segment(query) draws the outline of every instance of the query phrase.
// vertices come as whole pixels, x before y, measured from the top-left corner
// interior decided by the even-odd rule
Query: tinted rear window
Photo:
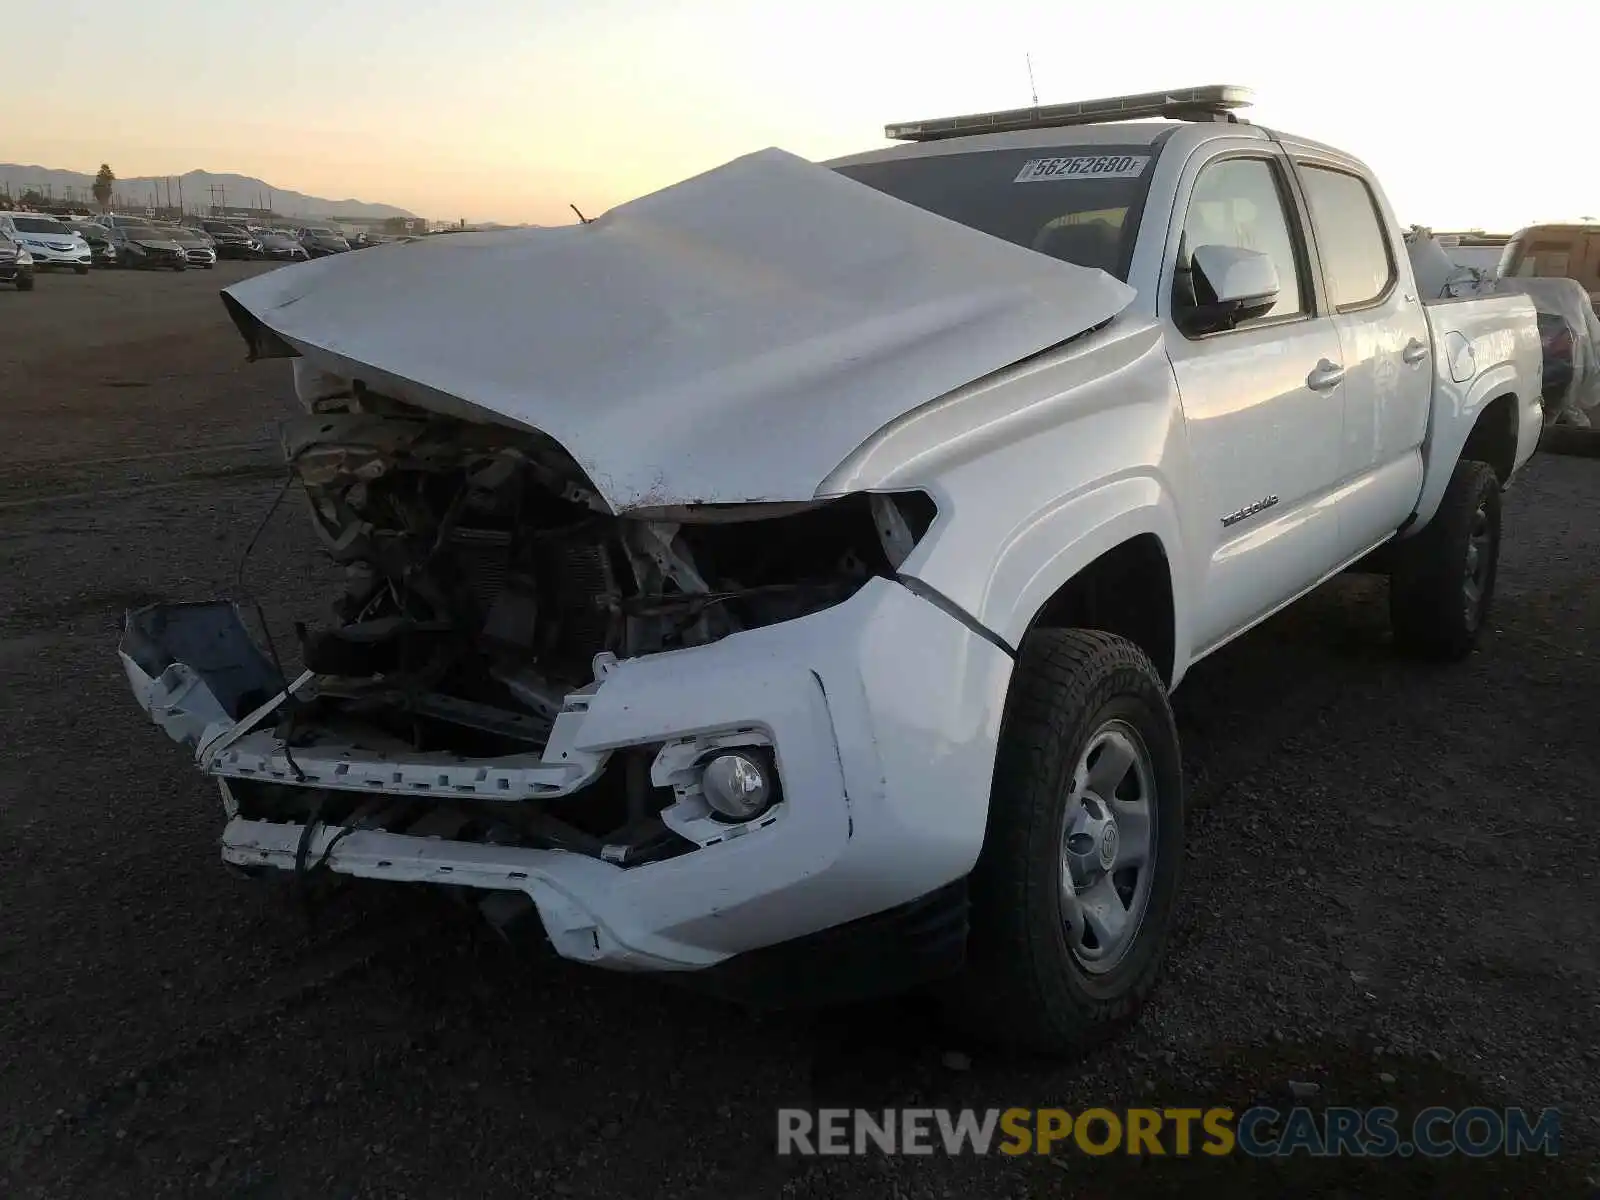
[[[1576,280],[1588,290],[1600,289],[1600,238],[1583,230],[1571,231],[1534,229],[1518,236],[1506,248],[1500,264],[1500,275],[1510,277],[1568,278]]]
[[[874,161],[836,168],[844,175],[911,204],[999,238],[1086,267],[1098,268],[1125,281],[1156,152],[1150,145],[1127,146],[1081,145],[1008,151],[987,151]]]
[[[1343,310],[1370,304],[1385,294],[1397,275],[1376,201],[1366,183],[1355,175],[1326,168],[1302,165],[1302,177],[1331,299],[1336,308]]]

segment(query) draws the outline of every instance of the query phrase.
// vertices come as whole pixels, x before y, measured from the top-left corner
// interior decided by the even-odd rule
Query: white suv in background
[[[87,274],[91,265],[92,253],[86,239],[54,217],[42,214],[15,212],[0,212],[0,231],[28,250],[37,268],[70,267],[79,274]]]

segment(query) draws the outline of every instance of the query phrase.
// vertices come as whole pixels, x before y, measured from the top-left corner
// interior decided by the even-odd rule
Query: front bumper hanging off
[[[222,857],[236,865],[293,869],[299,857],[348,875],[518,893],[530,898],[556,951],[567,958],[623,970],[695,970],[902,908],[941,947],[953,928],[948,890],[971,870],[982,842],[998,727],[1012,661],[1003,651],[894,581],[877,577],[842,604],[791,621],[734,634],[712,644],[601,665],[600,679],[567,697],[542,752],[490,759],[367,751],[321,739],[310,749],[284,747],[267,718],[296,690],[315,686],[308,674],[285,688],[228,605],[160,606],[130,615],[120,655],[136,696],[158,725],[194,749],[198,767],[221,782],[230,818],[222,834]],[[651,783],[669,787],[699,747],[728,744],[720,738],[771,746],[783,800],[747,826],[733,826],[675,808],[662,814],[695,848],[675,857],[628,867],[576,851],[493,844],[380,830],[248,819],[230,801],[229,782],[248,780],[342,791],[530,804],[562,796],[580,798],[615,751],[657,746]]]

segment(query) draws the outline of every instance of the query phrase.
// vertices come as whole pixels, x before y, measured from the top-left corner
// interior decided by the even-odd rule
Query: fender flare
[[[1452,388],[1448,400],[1436,400],[1426,447],[1424,485],[1416,506],[1412,523],[1406,533],[1408,537],[1418,532],[1431,521],[1473,429],[1489,404],[1503,396],[1510,395],[1520,410],[1523,400],[1517,393],[1518,380],[1515,364],[1502,361],[1474,378],[1464,396]],[[1519,417],[1519,443],[1522,436]]]
[[[1174,616],[1174,685],[1186,664],[1190,650],[1187,575],[1176,503],[1161,481],[1153,474],[1137,474],[1106,481],[1067,497],[1018,526],[997,552],[974,619],[1015,649],[1047,601],[1082,570],[1113,548],[1142,535],[1154,535],[1160,544],[1170,571]]]

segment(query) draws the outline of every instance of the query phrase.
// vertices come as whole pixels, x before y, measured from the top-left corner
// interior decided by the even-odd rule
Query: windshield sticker
[[[1096,156],[1034,159],[1025,163],[1013,182],[1024,183],[1085,179],[1127,179],[1140,177],[1149,161],[1148,155],[1102,155]]]

